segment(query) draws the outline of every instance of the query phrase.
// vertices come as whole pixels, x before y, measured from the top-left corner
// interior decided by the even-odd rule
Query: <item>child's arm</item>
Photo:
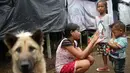
[[[118,49],[120,48],[116,45],[119,43],[114,42],[115,37],[113,31],[112,34],[111,33],[112,37],[112,38],[108,43],[108,44],[111,48],[112,49]]]
[[[110,49],[115,49],[116,50],[121,48],[117,45],[119,44],[113,41],[115,40],[111,39],[112,40],[108,42],[108,45],[112,48]]]
[[[120,38],[122,39],[117,39],[119,40],[115,42],[114,39],[110,40],[108,43],[108,45],[112,48],[110,49],[114,49],[117,50],[127,46],[128,42],[127,43],[127,38]]]

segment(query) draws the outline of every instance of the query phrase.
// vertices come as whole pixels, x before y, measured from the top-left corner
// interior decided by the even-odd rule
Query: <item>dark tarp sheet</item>
[[[66,0],[0,0],[0,39],[3,38],[4,34],[8,32],[15,33],[19,32],[17,31],[25,30],[32,31],[39,28],[40,29],[41,29],[45,32],[58,32],[64,30],[64,29],[66,22],[66,16],[67,18],[66,11],[65,3],[64,1]]]

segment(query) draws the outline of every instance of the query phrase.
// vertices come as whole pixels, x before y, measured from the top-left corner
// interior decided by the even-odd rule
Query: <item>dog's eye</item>
[[[19,53],[21,52],[21,47],[19,47],[15,50]]]
[[[35,50],[35,48],[31,46],[29,48],[30,53],[31,52],[34,50]]]

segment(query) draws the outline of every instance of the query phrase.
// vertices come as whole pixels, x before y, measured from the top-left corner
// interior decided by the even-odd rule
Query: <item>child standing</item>
[[[80,37],[79,26],[75,24],[71,23],[69,23],[66,28],[65,31],[65,38],[63,39],[62,40],[58,46],[56,53],[56,62],[55,66],[56,70],[57,73],[82,73],[86,72],[93,63],[94,62],[94,58],[89,54],[91,53],[93,49],[91,48],[97,43],[101,41],[99,39],[97,42],[98,36],[99,38],[98,33],[96,33],[95,34],[88,46],[82,51],[78,46],[77,48],[77,42],[75,41],[80,39]]]
[[[97,30],[98,28],[99,32],[100,35],[99,36],[100,38],[104,38],[104,40],[102,42],[101,41],[99,45],[103,51],[102,53],[102,57],[104,64],[104,66],[96,69],[98,71],[109,71],[107,57],[106,49],[107,47],[107,42],[110,40],[111,36],[111,30],[109,26],[109,25],[113,23],[113,17],[108,14],[107,13],[107,4],[105,0],[99,0],[97,4],[97,11],[98,11],[100,15],[98,17],[97,15],[95,19],[96,19]]]
[[[121,23],[123,22],[117,21],[119,22],[115,22],[112,26],[112,28],[113,38],[108,42],[108,46],[109,45],[111,50],[110,51],[110,62],[111,60],[114,66],[114,69],[115,73],[124,73],[125,63],[126,53],[126,49],[128,44],[127,39],[125,35],[125,24]]]

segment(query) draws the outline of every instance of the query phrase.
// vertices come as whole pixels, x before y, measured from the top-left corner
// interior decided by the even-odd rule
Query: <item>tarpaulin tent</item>
[[[41,29],[44,33],[53,32],[58,32],[63,31],[66,25],[67,21],[70,23],[73,23],[71,22],[78,24],[80,27],[81,31],[83,31],[87,29],[95,29],[95,21],[94,16],[98,15],[97,11],[96,10],[96,1],[98,0],[0,0],[0,40],[4,37],[5,33],[9,32],[12,33],[16,33],[19,31],[23,31],[21,30],[28,31],[33,31],[36,29]],[[49,35],[47,35],[48,37],[47,36],[48,40]],[[46,41],[49,43],[50,43],[50,41]]]
[[[64,29],[66,22],[66,16],[67,18],[66,12],[65,1],[63,0],[1,0],[0,3],[0,38],[3,38],[4,34],[8,32],[14,33],[18,33],[17,32],[22,30],[27,31],[25,30],[32,31],[36,29],[40,29],[44,31],[42,32],[58,32],[64,30]]]

